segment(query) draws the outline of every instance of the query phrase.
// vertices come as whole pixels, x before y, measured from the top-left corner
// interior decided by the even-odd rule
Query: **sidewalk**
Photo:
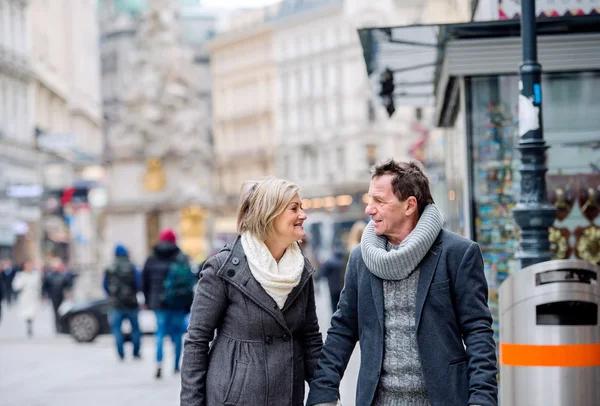
[[[173,362],[173,351],[169,339],[165,340],[165,355],[162,380],[155,380],[155,347],[153,337],[144,336],[142,346],[142,360],[134,362],[131,358],[131,346],[126,346],[127,359],[124,363],[118,362],[112,336],[100,336],[91,344],[79,344],[67,335],[59,335],[54,332],[52,307],[46,302],[34,324],[34,338],[30,339],[26,337],[25,323],[17,316],[16,308],[4,308],[0,329],[0,406],[78,406],[84,404],[91,406],[130,406],[177,405],[179,401],[180,377],[172,374]],[[357,348],[351,360],[341,385],[341,391],[344,406],[354,406],[355,389],[359,360]],[[325,337],[331,314],[326,284],[317,295],[317,309],[322,332]]]
[[[36,321],[33,339],[27,339],[24,325],[12,309],[6,309],[0,324],[0,406],[78,406],[84,404],[92,406],[132,406],[177,405],[179,400],[180,377],[172,374],[173,352],[169,340],[165,344],[164,377],[157,381],[154,377],[155,368],[154,357],[155,345],[152,337],[144,337],[142,348],[143,360],[134,362],[130,358],[131,347],[126,347],[128,358],[124,363],[118,362],[112,336],[101,336],[92,344],[78,344],[67,335],[58,335],[53,332],[52,309],[46,305]]]

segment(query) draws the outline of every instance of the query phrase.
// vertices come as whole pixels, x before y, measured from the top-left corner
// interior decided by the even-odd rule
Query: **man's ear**
[[[411,196],[406,199],[407,202],[406,213],[407,216],[411,216],[416,213],[418,213],[418,204],[417,199],[413,196]]]

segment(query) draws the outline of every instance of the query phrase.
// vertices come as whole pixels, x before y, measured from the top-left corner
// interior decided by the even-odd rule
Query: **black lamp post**
[[[521,32],[523,59],[520,68],[519,125],[520,140],[518,147],[521,154],[521,195],[513,213],[515,220],[521,231],[520,245],[517,256],[521,263],[521,268],[551,259],[549,236],[549,228],[554,223],[556,208],[547,202],[545,175],[547,171],[546,162],[546,152],[548,148],[543,137],[542,106],[541,78],[542,68],[537,59],[537,49],[535,0],[521,0]]]

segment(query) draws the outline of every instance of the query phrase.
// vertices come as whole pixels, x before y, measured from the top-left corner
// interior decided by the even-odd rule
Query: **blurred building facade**
[[[77,181],[85,183],[90,173],[96,181],[100,176],[97,165],[101,148],[97,30],[94,1],[82,1],[75,4],[61,0],[51,3],[39,0],[23,1],[3,0],[0,4],[1,36],[2,48],[0,60],[2,81],[0,103],[2,136],[0,142],[7,144],[1,147],[4,183],[2,189],[3,212],[13,211],[3,216],[2,230],[4,250],[20,263],[27,257],[41,259],[50,255],[58,255],[75,266],[94,264],[94,221],[85,205],[68,205],[68,214],[59,200],[65,190],[72,189]],[[12,237],[5,223],[12,223]]]
[[[73,3],[66,0],[58,0],[51,3],[41,0],[30,0],[28,10],[31,33],[32,65],[35,75],[33,86],[33,113],[37,148],[41,151],[39,163],[42,167],[44,192],[42,200],[43,248],[45,256],[60,256],[72,267],[81,272],[80,286],[86,286],[85,279],[92,281],[97,277],[98,247],[97,215],[88,199],[88,193],[102,184],[103,176],[100,161],[102,150],[99,55],[98,48],[99,37],[95,1],[86,0]]]
[[[225,21],[224,32],[209,43],[213,85],[213,105],[214,147],[216,162],[215,173],[215,192],[219,199],[214,228],[215,238],[219,243],[231,240],[236,234],[236,213],[241,185],[245,180],[256,179],[276,173],[277,135],[275,131],[275,97],[278,79],[273,53],[273,29],[267,22],[280,8],[277,6],[237,12]]]
[[[334,246],[342,244],[346,233],[355,221],[365,219],[366,195],[370,179],[369,170],[373,165],[389,157],[400,160],[415,159],[425,161],[424,146],[429,141],[433,112],[432,82],[428,89],[431,95],[412,99],[410,95],[397,99],[395,111],[391,119],[373,90],[380,85],[366,74],[372,67],[366,66],[357,29],[366,26],[385,26],[391,24],[417,24],[438,19],[445,20],[467,18],[468,3],[433,1],[386,1],[370,2],[359,0],[316,0],[310,1],[284,0],[279,17],[272,22],[274,29],[274,50],[280,80],[277,110],[277,130],[281,151],[278,155],[278,171],[281,176],[295,180],[301,185],[305,206],[309,211],[309,218],[306,223],[316,260],[324,260]],[[442,184],[443,166],[431,159],[429,167],[435,172],[432,178],[440,187],[433,192],[441,203],[446,196]],[[423,69],[422,77],[433,76],[434,66]],[[419,82],[419,72],[411,79]],[[413,64],[418,66],[418,58],[413,58]],[[437,155],[429,152],[428,157],[433,158]]]
[[[147,2],[127,2],[106,0],[100,3],[99,16],[101,23],[102,95],[105,108],[105,163],[110,184],[109,198],[104,225],[104,239],[103,262],[109,262],[115,242],[123,243],[129,247],[134,261],[141,264],[149,254],[161,228],[170,226],[178,232],[180,247],[196,261],[201,261],[209,250],[208,224],[213,209],[212,186],[212,153],[209,57],[204,42],[213,35],[215,17],[198,6],[199,2],[162,0],[151,0]]]
[[[41,212],[39,208],[39,198],[41,194],[41,176],[33,129],[33,96],[31,89],[34,78],[31,62],[31,47],[27,6],[27,2],[16,0],[0,0],[0,258],[11,257],[20,263],[26,256],[40,257],[40,226]]]

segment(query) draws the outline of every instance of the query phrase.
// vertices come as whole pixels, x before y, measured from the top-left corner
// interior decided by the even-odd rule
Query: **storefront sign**
[[[33,184],[29,185],[9,185],[7,188],[7,196],[11,198],[19,199],[26,198],[35,198],[40,197],[43,193],[43,186],[38,184]]]
[[[41,133],[38,138],[38,145],[40,148],[52,151],[68,151],[72,150],[75,146],[75,138],[74,134],[66,133]]]
[[[576,16],[600,14],[600,0],[536,0],[536,12],[539,18],[557,17],[566,16]],[[520,17],[521,5],[521,0],[499,0],[499,19],[517,19]]]

